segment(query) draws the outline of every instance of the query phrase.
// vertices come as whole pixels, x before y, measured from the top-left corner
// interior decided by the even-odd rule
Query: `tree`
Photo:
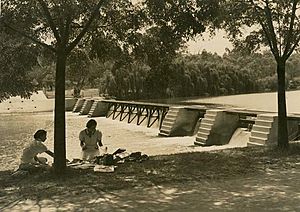
[[[31,68],[31,69],[28,74],[35,81],[37,85],[36,84],[37,89],[41,89],[50,90],[52,91],[55,83],[55,58],[53,58],[52,52],[46,51],[41,51],[37,57],[37,64]]]
[[[54,136],[54,169],[57,174],[64,173],[66,166],[65,123],[65,83],[66,61],[72,50],[79,44],[90,28],[95,19],[99,19],[104,16],[103,11],[99,9],[105,5],[105,0],[76,1],[68,0],[63,1],[61,0],[25,0],[21,1],[15,0],[3,1],[3,17],[1,17],[1,24],[5,26],[9,30],[13,31],[35,43],[48,49],[54,53],[56,58],[55,94]],[[51,40],[51,44],[47,43],[46,40]]]
[[[224,26],[229,33],[233,41],[239,43],[243,42],[249,46],[254,50],[259,49],[260,45],[269,47],[276,61],[277,76],[278,110],[278,147],[285,149],[289,147],[288,138],[287,121],[286,98],[285,92],[286,84],[285,75],[286,63],[288,59],[297,47],[300,40],[300,23],[299,0],[229,0],[224,2],[227,10],[228,11],[224,12],[226,21]],[[250,32],[246,37],[242,30],[244,26],[249,27]],[[243,41],[240,37],[246,38]]]
[[[291,56],[287,62],[286,71],[290,79],[290,80],[294,80],[294,78],[300,75],[300,55],[298,54],[295,54],[291,55]]]
[[[171,82],[169,76],[172,71],[170,67],[174,58],[176,57],[179,51],[184,45],[186,41],[202,33],[211,27],[219,24],[219,12],[220,0],[176,0],[172,1],[160,0],[146,0],[142,2],[142,10],[146,15],[144,29],[145,33],[141,33],[137,38],[137,45],[134,46],[133,51],[135,58],[145,62],[151,69],[150,73],[148,76],[146,87],[148,91],[148,97],[155,98],[159,98],[169,96],[167,90],[168,87]]]
[[[71,53],[68,59],[67,66],[68,68],[66,74],[66,78],[71,81],[71,82],[74,86],[73,91],[74,97],[79,98],[81,90],[90,76],[89,69],[91,63],[91,59],[90,59],[86,49],[75,48]]]
[[[33,78],[28,75],[28,70],[30,70],[37,62],[36,58],[38,53],[37,49],[24,39],[20,39],[10,34],[5,32],[2,27],[0,31],[0,65],[0,102],[10,97],[19,95],[25,98],[30,96],[35,89],[34,85],[32,82]]]

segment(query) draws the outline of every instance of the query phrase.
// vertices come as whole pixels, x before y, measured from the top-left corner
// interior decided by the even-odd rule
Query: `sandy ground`
[[[55,190],[61,190],[60,195],[45,197],[40,199],[33,195],[23,199],[17,187],[7,187],[4,193],[11,193],[12,198],[16,198],[6,207],[1,210],[6,212],[17,211],[95,211],[186,211],[272,211],[300,211],[299,201],[300,197],[299,191],[300,179],[299,167],[300,163],[296,163],[291,167],[273,169],[267,168],[264,173],[249,177],[241,175],[242,177],[223,180],[203,179],[178,183],[164,184],[157,184],[149,182],[149,186],[137,186],[119,190],[102,190],[103,185],[99,184],[77,189],[72,192],[65,191],[63,187],[56,187],[56,184],[50,184],[47,188],[41,187],[41,192],[51,192],[51,186],[55,186]],[[172,138],[158,137],[158,128],[148,128],[144,126],[138,126],[100,117],[97,117],[98,127],[103,133],[103,144],[109,148],[109,152],[113,152],[117,148],[122,147],[131,152],[140,151],[149,155],[170,154],[181,152],[207,151],[241,146],[245,146],[245,142],[241,142],[247,135],[237,131],[230,145],[206,147],[195,147],[193,143],[196,137],[176,137]],[[48,139],[45,143],[49,149],[53,149],[53,113],[24,113],[12,115],[0,115],[0,133],[3,144],[0,148],[0,171],[16,168],[18,161],[17,156],[21,154],[23,146],[32,139],[32,134],[36,129],[43,128],[48,131]],[[80,157],[80,150],[78,138],[78,134],[88,120],[87,116],[80,116],[71,112],[67,114],[67,155],[68,159]],[[129,174],[125,181],[135,179]]]
[[[0,169],[9,169],[16,166],[18,160],[17,157],[21,154],[23,146],[31,139],[34,132],[38,129],[42,128],[48,130],[48,140],[44,143],[53,151],[53,116],[52,112],[43,112],[39,113],[33,112],[29,113],[34,105],[40,110],[46,109],[53,104],[52,100],[47,100],[42,93],[37,93],[29,100],[22,100],[17,96],[0,104],[0,111],[2,111],[0,117],[0,133],[3,145],[0,148],[0,153],[4,153],[0,157],[0,162],[7,165],[0,167]],[[245,147],[247,138],[245,134],[236,135],[229,145],[220,146],[204,147],[194,146],[195,136],[179,137],[162,137],[158,136],[159,131],[157,126],[149,129],[145,126],[139,126],[116,120],[107,119],[103,117],[96,117],[98,124],[98,129],[102,131],[103,135],[103,144],[108,147],[108,151],[112,152],[118,148],[124,148],[131,152],[140,151],[145,154],[152,155],[171,154],[183,152],[194,152],[207,151],[235,147]],[[276,93],[264,93],[260,94],[256,94],[238,95],[199,99],[185,101],[196,104],[203,103],[210,103],[232,105],[236,107],[242,107],[250,109],[276,111],[277,109],[277,98]],[[85,128],[85,124],[89,119],[85,116],[80,116],[69,111],[66,115],[67,121],[66,129],[67,133],[66,139],[67,155],[67,159],[78,158],[82,157],[79,146],[78,135],[81,130]],[[300,91],[291,91],[287,93],[287,100],[288,112],[293,113],[300,113],[300,103],[299,101]],[[28,113],[12,113],[13,110],[24,111]],[[10,106],[10,112],[6,109]]]
[[[246,139],[234,139],[230,144],[222,146],[216,146],[206,147],[194,146],[195,136],[177,137],[164,137],[158,136],[159,131],[157,127],[151,128],[144,126],[138,126],[134,124],[130,124],[116,120],[112,120],[104,117],[96,117],[94,118],[98,123],[97,127],[103,134],[103,144],[108,147],[108,152],[112,153],[118,148],[124,148],[129,152],[134,152],[139,151],[148,155],[161,155],[178,153],[183,152],[193,152],[208,151],[227,148],[240,147],[246,147]],[[15,168],[18,163],[18,157],[21,155],[24,145],[31,140],[34,132],[38,129],[47,129],[48,135],[45,144],[50,150],[53,150],[53,128],[54,130],[53,113],[25,113],[14,115],[0,115],[0,134],[3,140],[2,153],[0,161],[4,166],[0,166],[0,170],[5,170]],[[86,122],[90,119],[85,116],[79,116],[78,113],[66,112],[67,125],[66,130],[66,153],[68,159],[81,158],[81,151],[78,136],[80,130],[84,129]],[[48,156],[44,154],[42,156]]]

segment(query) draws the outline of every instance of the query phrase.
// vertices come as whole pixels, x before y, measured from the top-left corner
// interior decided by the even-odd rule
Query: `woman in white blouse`
[[[82,130],[79,134],[80,145],[82,150],[82,160],[91,160],[93,159],[100,154],[99,150],[100,149],[98,148],[103,146],[102,141],[102,133],[98,130],[96,129],[97,123],[94,119],[90,119],[87,123],[86,125],[86,129]]]

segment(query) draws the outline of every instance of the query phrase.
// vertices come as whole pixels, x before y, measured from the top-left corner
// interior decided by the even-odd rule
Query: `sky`
[[[209,52],[216,53],[221,56],[225,53],[225,49],[227,48],[232,49],[232,45],[225,37],[225,32],[221,30],[221,31],[216,32],[216,34],[214,37],[210,38],[208,33],[204,33],[203,36],[198,38],[194,41],[189,41],[187,45],[188,47],[188,52],[192,54],[195,54],[200,53],[204,50],[208,51]]]

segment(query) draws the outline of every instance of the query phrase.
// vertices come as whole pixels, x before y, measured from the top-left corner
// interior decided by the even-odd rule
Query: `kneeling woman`
[[[82,149],[82,160],[91,160],[93,159],[100,154],[99,150],[100,149],[98,148],[103,146],[102,141],[102,133],[98,130],[96,130],[97,122],[93,119],[92,119],[88,121],[86,125],[86,129],[82,130],[79,135],[80,145]]]

